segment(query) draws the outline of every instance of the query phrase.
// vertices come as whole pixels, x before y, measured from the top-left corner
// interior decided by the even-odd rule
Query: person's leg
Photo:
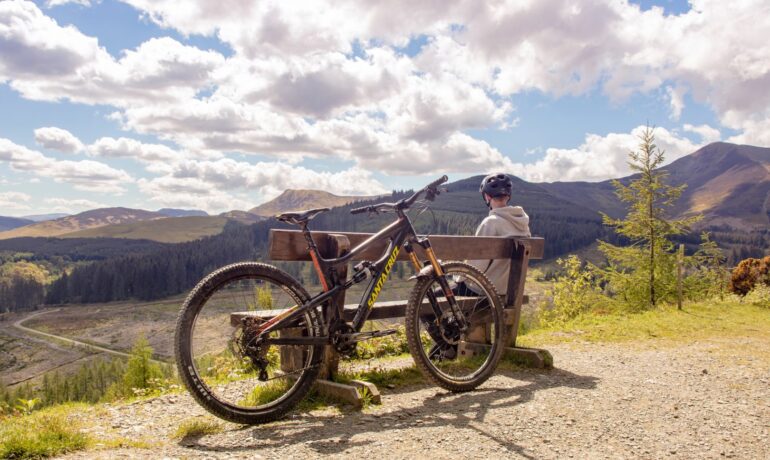
[[[460,281],[462,282],[457,283],[456,287],[451,290],[455,296],[477,296],[478,294],[468,287],[464,281]]]

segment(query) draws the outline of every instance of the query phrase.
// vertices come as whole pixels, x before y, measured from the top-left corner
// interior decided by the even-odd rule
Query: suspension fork
[[[453,292],[450,287],[445,274],[437,259],[428,239],[425,238],[421,240],[415,240],[425,251],[433,268],[435,276],[438,281],[441,288],[444,293],[453,315],[457,321],[462,331],[464,331],[468,328],[468,324],[464,314],[459,307]],[[439,307],[436,297],[433,291],[429,289],[427,293],[428,298],[437,320],[440,322],[443,313]],[[411,245],[407,242],[404,246],[418,274],[421,269],[420,263]]]

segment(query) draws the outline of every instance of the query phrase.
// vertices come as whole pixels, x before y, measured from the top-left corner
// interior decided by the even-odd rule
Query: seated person
[[[475,236],[517,236],[530,237],[529,218],[521,206],[508,206],[512,193],[512,179],[504,173],[496,173],[487,176],[482,180],[479,190],[485,203],[490,210],[489,215],[479,224]],[[510,260],[472,260],[466,261],[482,271],[496,287],[499,294],[505,294],[507,290]],[[429,355],[441,359],[454,359],[457,355],[457,346],[447,343],[442,337],[435,323],[435,315],[426,315],[424,319],[428,325],[427,329],[435,344]],[[466,285],[461,279],[452,290],[456,296],[478,296],[471,287]],[[435,296],[440,297],[444,294],[437,290]]]
[[[476,231],[475,236],[515,236],[530,237],[529,218],[521,206],[512,206],[508,204],[512,194],[512,179],[504,173],[489,174],[482,180],[479,190],[485,203],[490,210],[489,215],[481,222]],[[497,259],[499,260],[469,260],[468,263],[476,267],[485,274],[497,289],[499,294],[506,294],[510,264],[509,260]],[[459,283],[455,295],[467,295],[468,289],[464,283]]]

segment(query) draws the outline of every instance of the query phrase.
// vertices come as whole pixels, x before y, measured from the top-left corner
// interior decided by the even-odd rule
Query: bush
[[[763,284],[758,284],[750,291],[745,295],[744,300],[746,303],[757,306],[766,308],[770,308],[770,286]]]
[[[730,290],[738,295],[745,296],[759,283],[770,285],[770,256],[767,256],[762,259],[757,259],[751,258],[741,261],[732,273],[730,285]]]
[[[563,323],[579,316],[605,301],[598,286],[592,269],[585,267],[577,256],[573,255],[565,259],[558,259],[557,264],[562,267],[564,273],[554,283],[552,289],[549,293],[553,298],[551,307],[543,309],[540,316],[540,323],[545,326]]]

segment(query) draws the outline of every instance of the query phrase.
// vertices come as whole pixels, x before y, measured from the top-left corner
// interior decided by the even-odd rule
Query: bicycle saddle
[[[308,222],[319,214],[330,210],[330,208],[318,208],[304,211],[290,212],[279,214],[275,216],[277,220],[288,223],[297,225]]]

